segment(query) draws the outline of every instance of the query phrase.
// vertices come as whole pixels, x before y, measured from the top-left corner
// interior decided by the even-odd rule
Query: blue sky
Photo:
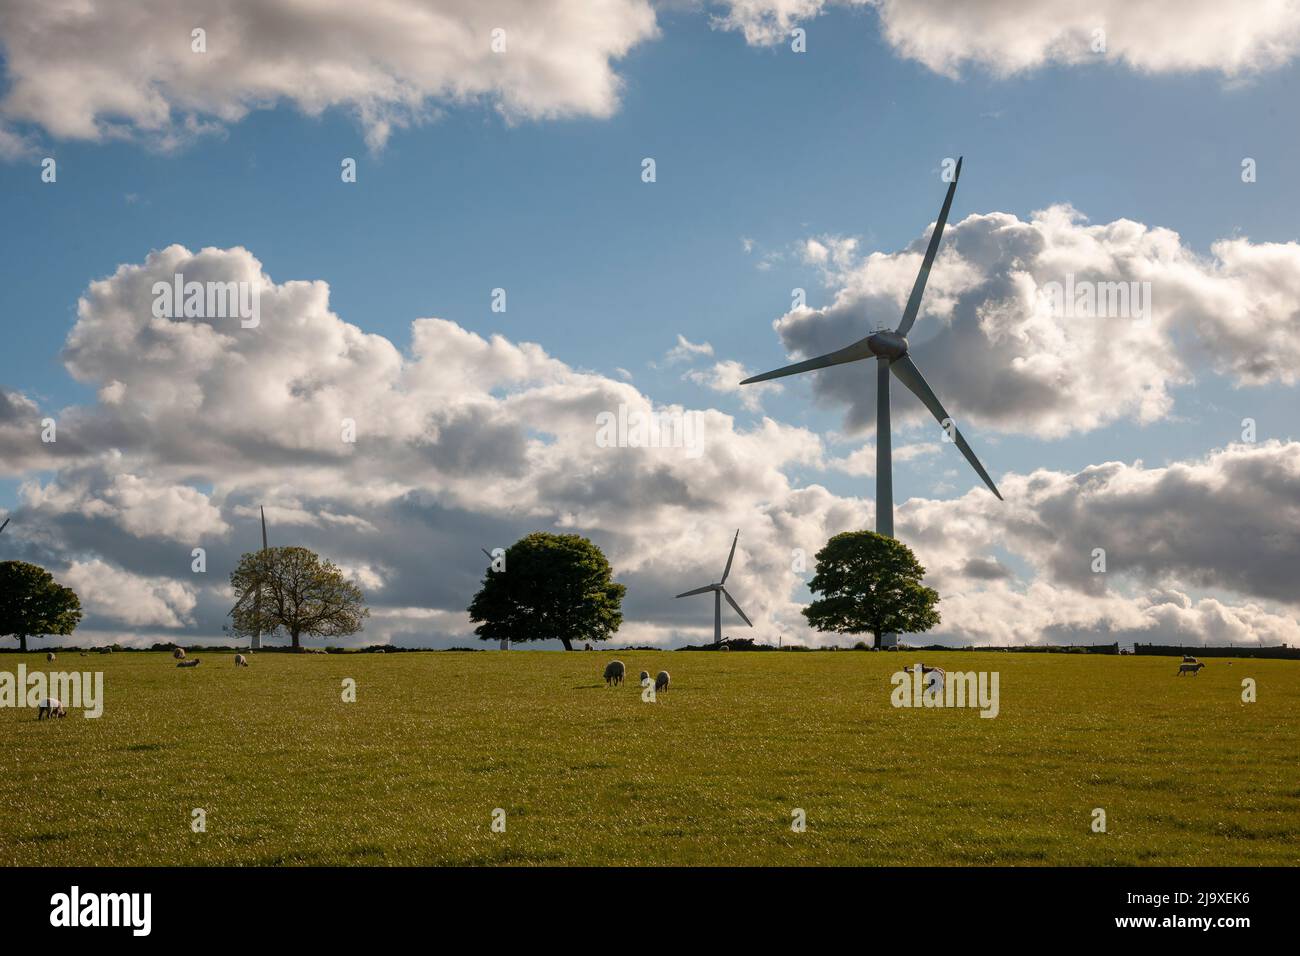
[[[1007,76],[978,63],[944,76],[885,40],[876,11],[832,6],[807,22],[807,53],[757,43],[709,21],[725,8],[658,8],[658,34],[612,62],[622,90],[613,115],[506,119],[487,96],[465,103],[431,97],[424,118],[370,150],[364,121],[345,103],[313,116],[284,99],[167,151],[138,136],[61,137],[23,115],[8,122],[33,148],[0,164],[4,332],[0,384],[50,410],[95,403],[95,387],[74,382],[59,355],[88,284],[169,245],[249,249],[273,281],[325,280],[335,315],[408,350],[413,319],[438,316],[477,334],[539,344],[558,361],[620,381],[620,367],[653,402],[722,410],[747,429],[766,415],[824,436],[843,428],[844,406],[795,380],[755,412],[732,395],[683,379],[688,366],[663,361],[680,334],[755,372],[785,364],[788,352],[771,323],[789,310],[792,288],[805,287],[813,309],[832,308],[838,286],[798,253],[804,240],[820,236],[856,236],[859,253],[896,254],[922,237],[943,196],[938,167],[945,157],[965,155],[951,222],[998,211],[1027,221],[1032,211],[1068,203],[1096,225],[1123,219],[1175,231],[1188,251],[1208,259],[1214,241],[1244,237],[1256,244],[1294,244],[1300,132],[1293,120],[1296,61],[1236,77],[1219,70],[1143,71],[1115,61],[1053,62]],[[1274,379],[1259,385],[1189,361],[1193,381],[1174,387],[1172,410],[1148,423],[1124,414],[1101,426],[1053,437],[979,420],[966,429],[991,474],[1077,471],[1110,460],[1158,466],[1199,458],[1239,440],[1242,418],[1256,418],[1262,438],[1293,442],[1296,387]],[[898,499],[958,497],[980,482],[950,446],[895,468]],[[794,485],[818,483],[837,496],[870,498],[872,478],[793,462],[783,470]],[[19,484],[54,468],[9,469],[0,483],[0,508],[20,508]],[[894,443],[934,440],[933,426],[902,423]],[[938,325],[924,316],[911,336],[919,358]],[[39,160],[57,159],[58,183],[41,183]],[[356,184],[339,181],[345,156],[359,163]],[[1258,182],[1241,182],[1242,158],[1258,161]],[[494,287],[507,289],[508,312],[489,310]],[[642,158],[656,160],[657,182],[641,182]],[[860,435],[835,449],[845,455],[871,436]],[[1202,594],[1212,579],[1185,582],[1189,593]],[[0,69],[12,85],[11,50]],[[1190,333],[1171,327],[1171,342]]]
[[[2,250],[9,345],[0,359],[0,380],[58,404],[87,397],[62,369],[58,354],[86,284],[160,246],[247,246],[276,278],[323,278],[339,315],[404,345],[412,318],[440,315],[476,331],[540,342],[566,362],[607,372],[626,367],[662,401],[704,402],[706,390],[645,368],[683,333],[756,370],[784,363],[769,322],[788,307],[792,287],[806,287],[813,306],[827,298],[812,269],[789,261],[759,273],[741,247],[742,236],[769,252],[822,233],[861,236],[865,251],[903,248],[932,221],[942,195],[936,172],[943,156],[966,156],[953,218],[994,209],[1026,214],[1065,201],[1097,222],[1126,218],[1173,228],[1197,252],[1233,234],[1280,242],[1294,240],[1300,182],[1286,170],[1300,150],[1300,128],[1278,115],[1298,82],[1295,65],[1237,86],[1213,75],[1152,77],[1109,66],[1058,67],[1003,81],[978,72],[958,83],[894,55],[879,37],[872,14],[835,9],[809,25],[808,53],[749,47],[737,33],[712,30],[698,11],[661,16],[663,39],[636,50],[619,68],[627,86],[615,118],[509,124],[478,105],[449,108],[445,117],[401,134],[378,155],[368,153],[356,120],[339,109],[313,119],[286,105],[260,113],[176,155],[151,153],[132,143],[59,143],[49,151],[59,162],[58,184],[44,185],[31,162],[0,166],[6,220]],[[1202,414],[1221,408],[1225,436],[1245,414],[1283,424],[1296,396],[1236,392],[1208,376],[1185,399],[1186,428],[1112,430],[1105,435],[1000,448],[989,467],[1081,466],[1099,453],[1161,461],[1212,446]],[[837,420],[794,395],[782,410],[787,419],[823,428]],[[1260,180],[1246,187],[1239,178],[1242,156],[1258,159]],[[341,183],[338,162],[349,155],[360,162],[357,184]],[[641,183],[640,160],[656,159],[658,182]],[[507,313],[489,310],[494,287],[507,288]]]

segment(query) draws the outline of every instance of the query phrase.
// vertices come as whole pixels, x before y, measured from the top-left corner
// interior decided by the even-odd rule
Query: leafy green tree
[[[324,637],[346,636],[362,630],[364,618],[369,616],[361,589],[333,563],[302,547],[278,547],[244,554],[230,579],[236,596],[230,631],[237,636],[246,637],[256,633],[267,635],[281,630],[290,636],[294,648],[300,648],[300,635]]]
[[[521,539],[505,551],[504,570],[488,569],[483,585],[468,608],[471,620],[479,626],[474,630],[481,640],[496,641],[507,639],[514,643],[538,640],[560,640],[568,651],[574,641],[601,641],[609,639],[622,624],[621,601],[627,588],[612,581],[612,570],[601,549],[583,536],[536,532]]]
[[[21,561],[0,561],[0,636],[17,637],[22,651],[27,651],[28,636],[70,635],[82,619],[82,611],[78,596],[72,589],[59,585],[48,571],[39,566]]]
[[[816,572],[809,586],[811,591],[821,596],[802,611],[809,624],[818,630],[852,634],[872,633],[879,648],[882,633],[921,633],[937,625],[941,619],[935,606],[939,600],[938,592],[920,583],[926,572],[908,547],[895,539],[869,531],[836,534],[816,555]]]

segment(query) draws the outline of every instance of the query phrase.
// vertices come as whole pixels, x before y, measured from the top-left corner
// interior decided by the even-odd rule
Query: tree
[[[311,550],[299,547],[278,547],[244,554],[230,579],[237,601],[230,614],[232,618],[231,632],[241,637],[259,633],[266,635],[281,629],[291,637],[293,649],[300,648],[300,635],[331,637],[350,635],[362,631],[363,619],[369,616],[361,589],[330,561],[323,561]]]
[[[612,581],[612,570],[601,549],[581,535],[560,535],[538,532],[526,536],[506,550],[503,570],[488,569],[483,585],[467,609],[479,638],[488,641],[507,639],[514,643],[536,640],[559,640],[570,651],[573,641],[605,641],[622,626],[621,601],[627,588]]]
[[[19,640],[21,651],[27,651],[28,636],[70,635],[82,619],[82,611],[78,596],[72,589],[59,585],[48,571],[39,566],[21,561],[0,561],[0,635],[15,637]]]
[[[852,634],[872,633],[879,648],[882,633],[921,633],[937,625],[941,619],[935,607],[939,599],[938,592],[920,583],[926,572],[908,547],[895,539],[869,531],[836,534],[816,556],[816,572],[809,586],[820,597],[802,611],[809,624],[818,630]]]

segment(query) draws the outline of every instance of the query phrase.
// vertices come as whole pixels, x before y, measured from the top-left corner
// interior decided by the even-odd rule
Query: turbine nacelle
[[[908,344],[906,337],[894,331],[885,330],[874,333],[865,340],[866,345],[873,355],[896,360],[907,354]]]

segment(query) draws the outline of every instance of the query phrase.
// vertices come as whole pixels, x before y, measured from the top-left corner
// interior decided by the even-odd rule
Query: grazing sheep
[[[38,721],[47,717],[57,717],[61,718],[66,717],[66,709],[59,700],[51,697],[46,697],[39,702],[38,709]]]
[[[186,652],[184,648],[176,647],[173,652],[174,659],[179,660],[183,660],[186,656]]]
[[[946,671],[939,667],[933,667],[919,663],[919,668],[922,674],[926,690],[938,693],[943,693],[946,677]],[[917,668],[904,666],[903,673],[914,673]]]
[[[245,657],[241,654],[236,654],[234,661],[236,667],[245,667],[249,666]]]
[[[604,678],[608,686],[611,685],[620,685],[624,682],[625,672],[625,666],[622,661],[615,660],[606,665],[604,672]]]
[[[649,678],[648,672],[643,670],[639,675],[639,680],[643,686]]]
[[[655,681],[655,687],[656,693],[667,690],[670,683],[670,674],[666,671],[660,671],[657,675]]]
[[[590,643],[585,643],[584,646],[584,650],[586,651],[590,651],[594,649]]]
[[[1196,663],[1184,663],[1180,664],[1178,672],[1176,676],[1181,676],[1185,673],[1190,673],[1195,677],[1206,664],[1198,662]]]
[[[47,662],[53,662],[57,659],[53,652],[47,652]]]
[[[721,651],[729,651],[729,646],[725,644],[719,646],[718,650]]]
[[[201,660],[196,658],[194,659],[181,661],[176,664],[177,668],[189,668],[198,666],[201,662]]]

